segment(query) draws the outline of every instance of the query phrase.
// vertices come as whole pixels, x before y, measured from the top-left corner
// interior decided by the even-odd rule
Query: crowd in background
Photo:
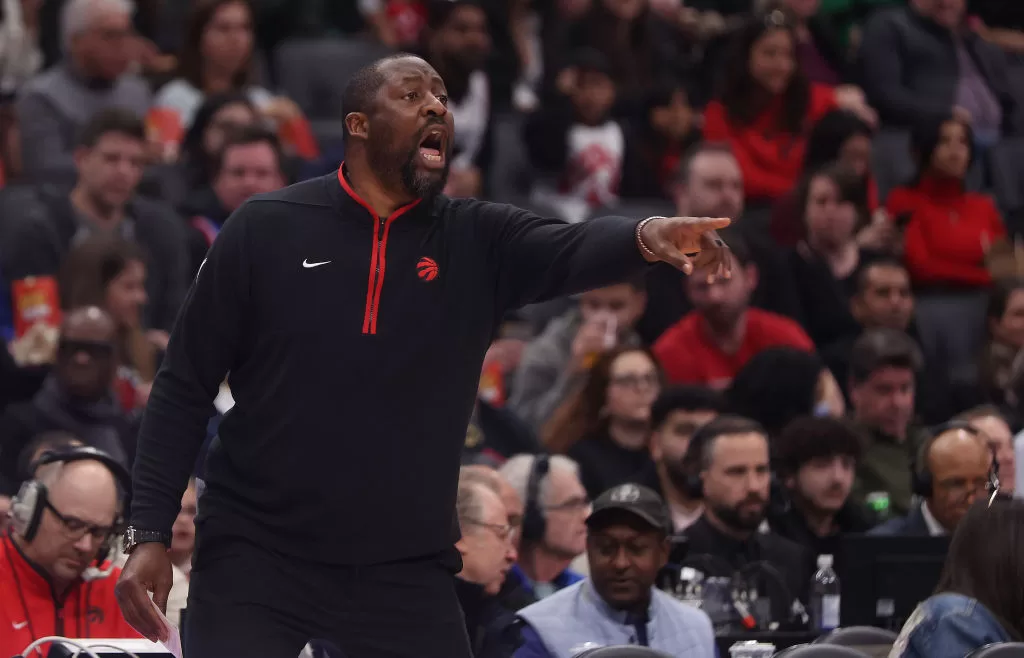
[[[130,467],[141,414],[179,306],[225,219],[251,196],[336,170],[344,157],[339,98],[348,74],[382,54],[401,49],[424,57],[444,78],[456,124],[455,150],[445,194],[506,202],[575,223],[603,214],[729,217],[733,275],[713,282],[656,264],[641,278],[519,311],[506,319],[484,362],[478,400],[467,434],[460,506],[467,577],[513,612],[578,582],[601,548],[587,541],[591,501],[624,485],[642,485],[665,500],[671,521],[658,532],[687,534],[692,545],[730,560],[742,553],[775,563],[797,599],[805,590],[817,555],[834,553],[844,533],[950,535],[997,471],[1002,493],[1013,494],[1024,457],[1024,150],[1024,5],[1004,0],[361,0],[1,0],[0,7],[0,453],[0,512],[6,508],[43,450],[93,445]],[[196,504],[195,486],[189,488],[175,534],[175,594],[184,606]],[[104,527],[79,521],[43,535],[81,547]],[[233,403],[225,381],[208,433]],[[649,589],[668,555],[648,560]],[[37,551],[36,560],[59,559],[60,551]],[[502,613],[472,621],[488,628]]]

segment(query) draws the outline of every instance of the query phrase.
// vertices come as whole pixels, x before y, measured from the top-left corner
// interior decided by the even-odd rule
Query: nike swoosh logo
[[[28,622],[24,621],[25,622],[17,623],[12,623],[14,630],[21,630],[21,629],[26,627]]]
[[[318,267],[323,265],[328,264],[333,261],[326,261],[311,263],[306,260],[303,261],[303,267],[307,269],[312,268]]]

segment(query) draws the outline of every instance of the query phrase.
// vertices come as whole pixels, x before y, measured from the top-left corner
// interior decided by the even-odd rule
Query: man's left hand
[[[645,246],[653,253],[653,257],[641,248],[641,252],[649,262],[664,261],[690,275],[696,268],[707,269],[709,281],[721,276],[728,278],[731,274],[732,257],[728,245],[718,235],[716,230],[730,226],[731,220],[726,218],[662,217],[655,217],[644,225],[639,236]]]

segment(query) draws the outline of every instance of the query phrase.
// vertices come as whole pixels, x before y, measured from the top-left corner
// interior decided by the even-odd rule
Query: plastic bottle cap
[[[821,569],[831,568],[833,565],[833,556],[830,554],[823,554],[818,556],[817,563],[818,568]]]

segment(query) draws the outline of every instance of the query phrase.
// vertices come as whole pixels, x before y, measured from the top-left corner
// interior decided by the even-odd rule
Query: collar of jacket
[[[52,580],[47,572],[40,566],[29,559],[14,540],[9,531],[0,542],[0,573],[9,572],[9,577],[0,579],[4,588],[19,589],[26,600],[35,600],[43,598],[57,602],[66,598],[74,591],[81,581],[76,581],[69,586],[62,596],[58,596]]]
[[[349,216],[353,213],[357,216],[361,215],[374,221],[389,225],[396,220],[412,220],[429,221],[434,212],[437,203],[441,195],[428,199],[417,199],[398,208],[388,216],[380,216],[365,199],[360,196],[350,184],[346,164],[342,162],[337,172],[336,180],[338,185],[332,187],[331,191],[344,215]],[[394,227],[399,227],[409,222],[403,221],[397,221]]]
[[[612,608],[600,595],[594,587],[591,578],[586,578],[581,585],[581,595],[591,602],[601,615],[621,625],[628,625],[645,624],[655,616],[655,598],[652,593],[648,592],[649,599],[647,607],[643,612],[627,611]]]

